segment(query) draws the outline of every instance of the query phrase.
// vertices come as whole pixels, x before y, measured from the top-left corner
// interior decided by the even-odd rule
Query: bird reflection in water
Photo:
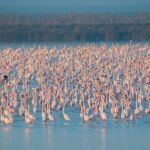
[[[105,150],[106,148],[106,128],[105,127],[101,129],[101,140],[102,138],[101,150]]]

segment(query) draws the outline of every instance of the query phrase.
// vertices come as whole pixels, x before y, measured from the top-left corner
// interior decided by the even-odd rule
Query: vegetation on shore
[[[113,41],[117,40],[121,41],[132,40],[136,41],[143,40],[150,40],[150,14],[135,14],[130,15],[124,14],[120,15],[110,14],[78,14],[48,15],[27,15],[5,14],[0,14],[0,41],[14,42],[17,41],[100,41],[98,40],[105,41]]]

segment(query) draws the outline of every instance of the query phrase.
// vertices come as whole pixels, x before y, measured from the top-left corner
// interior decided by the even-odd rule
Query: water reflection
[[[117,124],[110,121],[105,123],[101,122],[93,123],[95,122],[90,122],[87,124],[80,122],[80,125],[76,126],[71,125],[57,125],[57,123],[52,126],[48,123],[42,124],[43,128],[34,126],[22,127],[4,126],[0,128],[1,131],[0,136],[0,150],[8,150],[6,149],[16,150],[16,146],[24,150],[33,149],[40,150],[40,149],[44,150],[49,149],[55,150],[60,149],[64,150],[68,149],[75,150],[79,149],[86,150],[106,150],[113,149],[117,150],[122,149],[122,150],[131,149],[141,150],[143,144],[144,150],[149,150],[150,144],[149,140],[150,136],[150,132],[149,128],[150,126],[144,127],[146,126],[138,126],[137,124],[128,122],[125,123],[121,121],[117,123]],[[142,124],[140,121],[137,123]]]
[[[105,127],[101,129],[101,140],[102,138],[101,150],[106,150],[106,128]]]
[[[26,142],[28,143],[29,142],[29,138],[31,133],[31,131],[30,127],[28,127],[24,129],[24,135],[25,139],[24,137],[25,141]]]
[[[3,131],[5,135],[6,135],[11,132],[12,126],[4,126],[0,129],[2,129],[2,133]]]
[[[53,128],[54,127],[48,126],[47,131],[47,135],[48,135],[47,139],[48,141],[48,145],[51,145],[52,143],[52,136],[53,132],[52,134]]]
[[[30,141],[31,131],[30,127],[28,127],[24,129],[24,132],[23,137],[25,149],[29,149],[30,147]]]

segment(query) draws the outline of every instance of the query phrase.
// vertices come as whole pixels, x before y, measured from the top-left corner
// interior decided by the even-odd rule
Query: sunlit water
[[[42,123],[41,118],[40,110],[38,110],[37,115],[37,121],[30,125],[25,125],[24,118],[20,118],[17,113],[14,117],[14,121],[13,125],[7,126],[1,123],[0,124],[0,150],[31,150],[29,149],[38,150],[81,150],[141,150],[150,150],[150,115],[147,116],[143,113],[132,122],[128,120],[121,120],[120,118],[117,120],[112,119],[110,112],[107,111],[108,119],[105,123],[99,119],[94,119],[87,123],[84,123],[79,117],[79,107],[77,106],[74,108],[67,107],[65,111],[68,113],[71,118],[71,122],[65,122],[62,116],[62,112],[53,111],[56,121],[52,122],[48,122]],[[55,43],[47,44],[42,43],[41,46],[55,47],[60,48],[65,45],[69,45],[69,43]],[[5,47],[12,47],[16,48],[21,47],[22,43],[17,44],[13,43],[14,44],[0,44],[0,48],[2,49]],[[26,43],[23,47],[38,46],[31,43]],[[77,46],[77,43],[71,43],[70,46]],[[85,42],[80,44],[86,44]]]

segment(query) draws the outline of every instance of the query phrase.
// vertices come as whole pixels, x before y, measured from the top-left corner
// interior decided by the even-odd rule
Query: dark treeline
[[[0,41],[6,42],[27,41],[96,41],[100,40],[105,41],[113,41],[117,40],[122,41],[132,40],[136,41],[143,40],[150,40],[150,14],[124,15],[99,14],[76,14],[58,15],[42,15],[36,16],[9,14],[0,14]]]

